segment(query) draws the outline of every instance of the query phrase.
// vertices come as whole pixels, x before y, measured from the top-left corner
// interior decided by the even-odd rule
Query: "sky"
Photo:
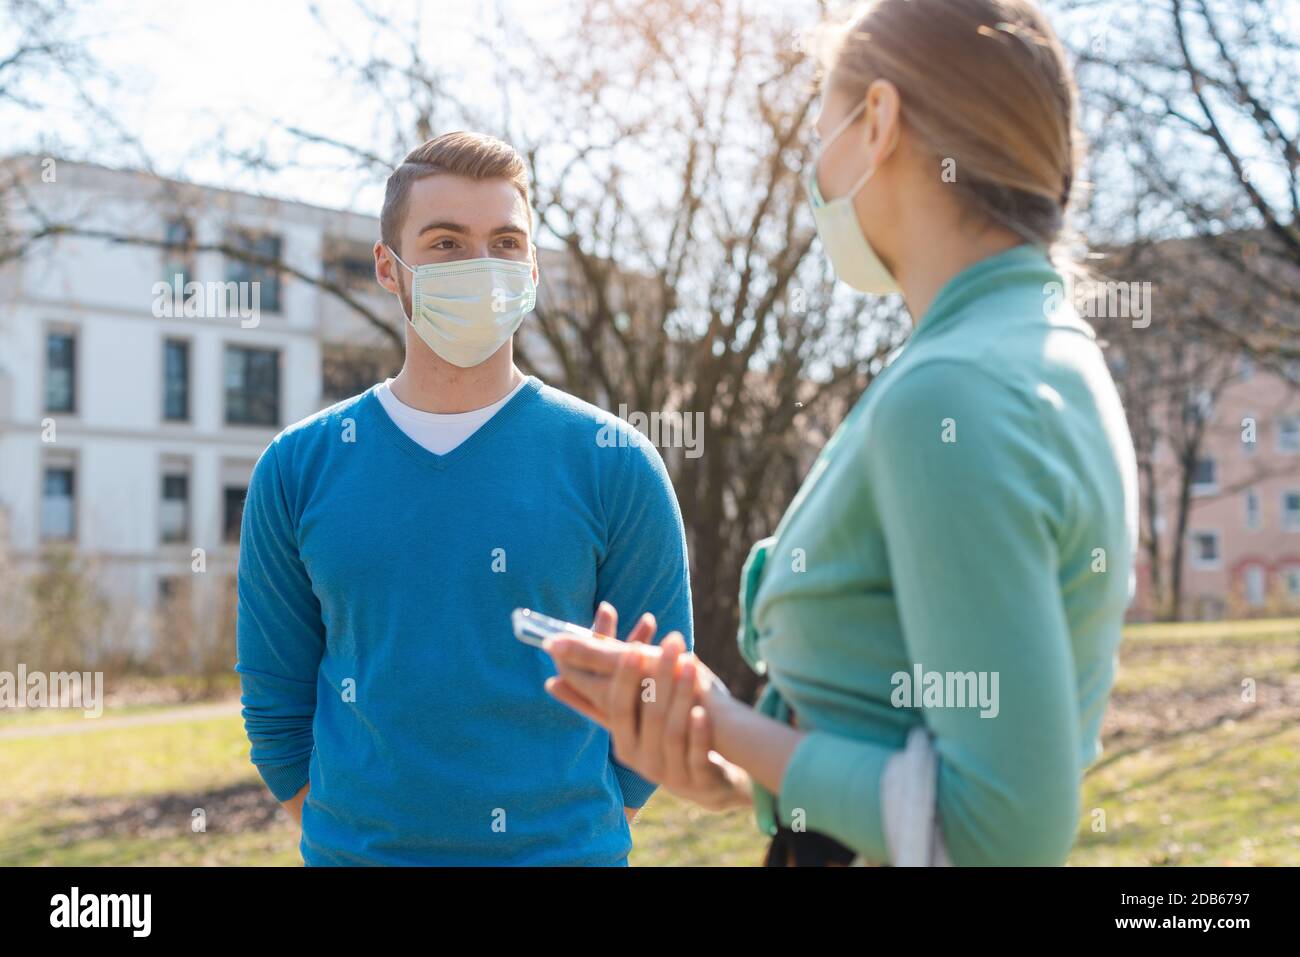
[[[290,0],[223,0],[219,3],[153,0],[88,0],[75,28],[112,84],[90,81],[97,99],[110,104],[116,124],[131,133],[159,172],[214,185],[246,187],[232,164],[219,162],[219,146],[255,149],[276,122],[326,134],[351,142],[366,142],[372,118],[365,110],[348,109],[330,60],[337,43],[311,16],[309,3]],[[423,4],[421,49],[434,52],[450,73],[467,76],[493,65],[465,39],[480,30],[491,33],[498,9],[528,30],[546,34],[557,0],[439,0]],[[41,88],[42,109],[1,117],[11,149],[31,149],[116,165],[137,165],[132,152],[88,137],[84,111],[54,84]],[[351,182],[302,181],[300,176],[283,180],[261,177],[260,190],[328,206],[365,207],[377,198],[355,195]],[[334,31],[357,55],[367,50],[374,31],[351,0],[325,0],[317,4]],[[389,3],[396,9],[410,9],[410,4]]]
[[[339,82],[332,61],[340,43],[354,56],[371,50],[376,30],[354,0],[170,0],[68,0],[79,13],[69,22],[109,81],[87,80],[97,100],[109,104],[117,125],[139,139],[139,151],[127,149],[86,121],[85,111],[58,83],[41,83],[27,93],[41,108],[29,110],[0,109],[4,152],[24,150],[121,166],[138,166],[143,155],[161,175],[374,214],[381,200],[379,182],[321,169],[339,157],[335,151],[311,148],[297,158],[322,171],[304,176],[301,164],[292,175],[254,174],[222,154],[232,150],[257,152],[277,125],[297,127],[352,143],[372,143],[383,156],[392,153],[393,143],[374,141],[374,97],[357,97],[349,84]],[[365,9],[406,20],[413,9],[421,10],[419,36],[410,38],[454,80],[458,90],[491,116],[497,108],[493,71],[512,68],[509,49],[502,45],[497,59],[473,38],[497,39],[499,16],[513,29],[544,39],[564,28],[565,0],[367,0]],[[1103,23],[1117,43],[1140,27],[1142,13],[1131,8]],[[1052,17],[1068,41],[1091,37],[1101,19],[1079,26],[1078,18]],[[812,0],[750,0],[757,5],[782,5]],[[272,136],[271,153],[278,156],[286,140]],[[311,14],[316,7],[332,30],[328,33]]]

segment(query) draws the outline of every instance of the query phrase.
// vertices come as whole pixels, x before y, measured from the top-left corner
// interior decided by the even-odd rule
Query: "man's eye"
[[[455,247],[455,241],[448,238],[446,238],[436,242],[433,247],[435,249],[450,249]]]
[[[506,248],[515,249],[520,248],[518,240],[513,238],[505,238],[501,240],[501,245]]]

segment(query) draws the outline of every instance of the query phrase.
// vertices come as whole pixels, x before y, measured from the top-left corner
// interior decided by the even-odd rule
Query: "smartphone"
[[[607,638],[608,636],[598,635],[589,628],[570,622],[554,618],[526,608],[517,608],[512,612],[511,619],[515,637],[522,642],[539,648],[547,636],[565,634],[589,638]]]

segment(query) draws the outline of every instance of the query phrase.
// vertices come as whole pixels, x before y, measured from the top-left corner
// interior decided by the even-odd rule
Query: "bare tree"
[[[1207,494],[1197,488],[1207,453],[1223,439],[1239,444],[1242,423],[1228,419],[1221,409],[1246,376],[1243,351],[1226,347],[1211,331],[1215,322],[1233,322],[1252,308],[1251,295],[1241,289],[1232,270],[1196,239],[1163,243],[1129,245],[1104,260],[1109,281],[1124,282],[1129,276],[1160,276],[1152,296],[1154,304],[1149,323],[1105,320],[1101,326],[1135,446],[1141,486],[1140,547],[1145,555],[1157,617],[1178,620],[1186,616],[1184,580],[1189,522],[1195,508],[1206,501],[1237,493],[1293,466],[1256,460],[1232,483],[1216,481],[1218,491]]]
[[[535,73],[556,111],[523,135],[538,186],[536,204],[544,230],[565,245],[582,280],[586,308],[540,315],[539,325],[569,389],[596,401],[644,411],[674,409],[705,422],[704,453],[694,458],[666,450],[690,536],[698,650],[744,691],[751,678],[734,650],[740,568],[753,540],[773,532],[817,449],[899,340],[905,325],[896,311],[836,297],[816,243],[801,180],[810,160],[806,136],[816,102],[813,66],[796,41],[796,29],[810,20],[758,12],[753,4],[720,0],[683,5],[662,0],[648,3],[584,3],[570,43],[539,54]]]
[[[500,135],[521,150],[531,167],[539,243],[565,251],[564,276],[544,276],[532,334],[516,338],[518,361],[564,389],[614,410],[701,418],[705,426],[699,450],[663,448],[679,495],[690,541],[698,650],[745,694],[754,680],[734,649],[740,569],[751,542],[773,531],[815,454],[907,328],[898,311],[833,291],[829,270],[815,250],[815,232],[802,186],[815,93],[813,64],[797,43],[796,29],[818,21],[821,4],[781,14],[750,0],[701,0],[695,3],[574,0],[561,35],[542,44],[499,19],[478,40],[510,68],[468,84],[493,88],[499,109],[473,108],[419,45],[400,40],[420,33],[416,19],[373,17],[374,47],[362,58],[340,52],[333,61],[352,96],[369,91],[377,128],[367,144],[352,144],[307,129],[281,128],[292,140],[337,150],[339,167],[378,178],[413,144],[451,128],[470,127]],[[372,143],[393,143],[390,157],[376,152]]]
[[[1300,99],[1300,21],[1294,0],[1156,0],[1136,7],[1103,0],[1059,0],[1057,4],[1081,25],[1075,32],[1080,86],[1094,144],[1092,176],[1105,200],[1094,204],[1094,226],[1113,243],[1195,237],[1251,295],[1252,309],[1228,317],[1208,311],[1195,319],[1207,336],[1234,350],[1253,354],[1279,371],[1300,352],[1300,122],[1294,106]]]

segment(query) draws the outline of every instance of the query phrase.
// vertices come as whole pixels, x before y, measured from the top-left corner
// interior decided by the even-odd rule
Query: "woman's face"
[[[828,80],[824,89],[821,107],[815,125],[819,147],[817,171],[818,187],[824,201],[828,202],[845,196],[868,168],[869,159],[865,154],[863,133],[866,113],[861,99],[851,97],[836,84]],[[856,109],[856,116],[849,120]],[[847,127],[841,128],[847,122]]]
[[[871,270],[881,267],[893,273],[894,234],[900,221],[899,206],[906,205],[899,161],[893,161],[900,153],[899,93],[892,83],[876,78],[864,92],[850,93],[847,86],[836,82],[833,74],[825,84],[821,108],[815,124],[820,145],[816,172],[818,191],[824,204],[848,197],[861,235],[869,247],[866,258],[879,261]],[[867,290],[890,282],[880,277],[871,280],[861,273],[857,274]]]

